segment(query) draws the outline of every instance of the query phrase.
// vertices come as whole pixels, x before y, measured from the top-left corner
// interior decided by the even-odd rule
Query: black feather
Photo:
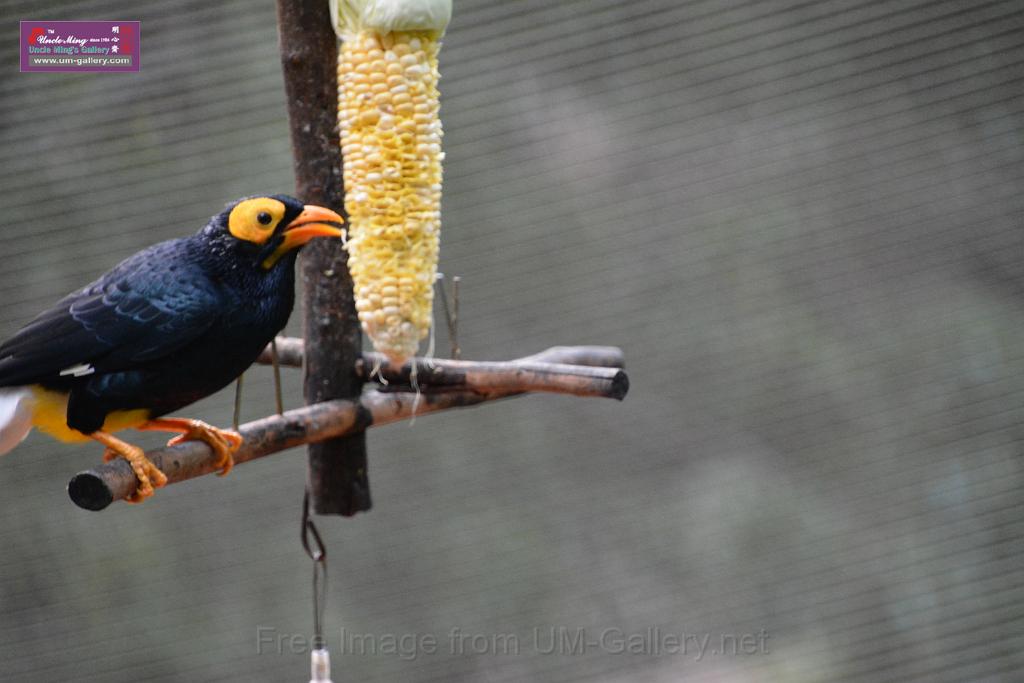
[[[159,243],[128,258],[93,283],[59,301],[0,346],[0,387],[34,384],[69,393],[68,425],[87,434],[100,428],[106,415],[115,410],[148,409],[153,417],[174,411],[222,388],[243,372],[288,320],[294,301],[294,250],[269,270],[262,268],[261,246],[235,239],[226,228],[229,207],[195,236]],[[301,201],[278,195],[288,208],[282,226],[303,211]],[[67,371],[78,366],[88,366],[88,373],[77,376]]]
[[[191,245],[184,239],[161,243],[134,255],[88,286],[66,297],[31,322],[0,347],[0,386],[62,382],[61,372],[76,365],[89,364],[99,373],[127,369],[140,362],[167,355],[203,334],[215,320],[224,298],[223,293],[198,269],[188,277],[181,261],[187,260]]]

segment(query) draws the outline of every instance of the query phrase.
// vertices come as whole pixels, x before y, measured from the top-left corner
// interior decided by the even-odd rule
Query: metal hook
[[[327,568],[326,559],[326,549],[318,530],[310,516],[309,493],[307,488],[303,500],[301,542],[306,553],[313,561],[313,578],[312,582],[314,609],[313,613],[314,631],[313,645],[315,649],[324,649],[324,644],[322,624],[326,601]]]
[[[310,516],[309,493],[308,488],[304,495],[302,515],[302,534],[301,538],[303,547],[308,556],[315,562],[325,561],[326,557],[326,550],[321,537],[317,529]],[[311,535],[316,544],[316,549],[312,548],[309,541]]]

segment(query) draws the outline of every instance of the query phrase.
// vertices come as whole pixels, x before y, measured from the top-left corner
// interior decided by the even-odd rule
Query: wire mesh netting
[[[538,395],[373,430],[368,441],[375,510],[353,520],[319,520],[332,563],[325,624],[337,680],[1017,681],[1024,670],[1022,443],[1024,436],[1024,239],[1022,207],[1024,11],[1018,1],[658,0],[458,1],[440,61],[446,164],[441,270],[462,276],[460,342],[468,359],[508,359],[558,344],[615,344],[625,349],[633,389],[624,403]],[[294,187],[272,2],[6,2],[5,19],[141,19],[142,72],[135,74],[18,74],[13,35],[0,46],[0,187],[4,265],[0,270],[0,337],[7,337],[44,307],[146,245],[194,231],[233,197]],[[311,619],[309,564],[298,537],[305,469],[302,449],[160,491],[151,502],[89,514],[70,505],[63,487],[70,475],[100,460],[97,446],[61,446],[36,433],[0,463],[0,680],[306,680]],[[274,412],[270,372],[258,367],[247,375],[243,420]],[[230,424],[233,396],[226,390],[187,412],[214,423]],[[299,374],[287,371],[287,405],[301,404]]]

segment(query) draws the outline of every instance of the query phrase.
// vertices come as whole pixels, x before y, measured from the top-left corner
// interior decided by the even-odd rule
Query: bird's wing
[[[124,261],[94,283],[66,297],[33,320],[0,347],[0,386],[55,382],[65,378],[126,369],[166,356],[203,334],[215,321],[221,309],[220,291],[202,271],[182,258],[186,250],[180,239],[149,248]]]

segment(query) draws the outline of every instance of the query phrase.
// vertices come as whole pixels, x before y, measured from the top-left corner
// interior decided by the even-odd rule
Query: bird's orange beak
[[[312,239],[318,237],[343,237],[345,233],[340,227],[344,222],[343,218],[335,212],[323,207],[312,205],[305,205],[303,211],[289,223],[284,232],[284,239],[271,255],[263,261],[263,267],[269,269],[286,253],[303,245]]]
[[[315,237],[341,237],[345,233],[338,227],[345,222],[340,215],[330,209],[313,205],[306,205],[303,210],[288,226],[285,230],[285,236],[286,244],[290,242],[293,246],[300,246]]]

